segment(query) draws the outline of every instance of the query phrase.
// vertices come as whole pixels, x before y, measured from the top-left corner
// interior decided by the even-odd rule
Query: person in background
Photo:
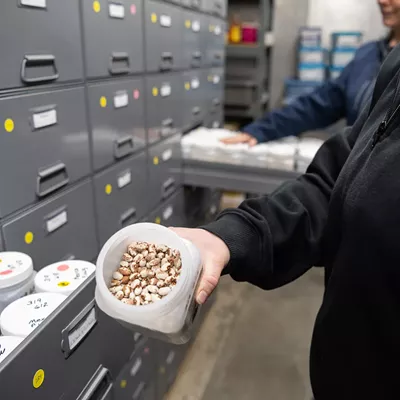
[[[241,133],[233,137],[222,139],[225,144],[247,143],[251,146],[261,143],[282,138],[288,136],[297,136],[305,132],[325,128],[344,118],[346,119],[348,126],[352,126],[363,108],[370,100],[375,80],[382,62],[393,47],[400,42],[400,0],[377,0],[382,16],[384,25],[391,30],[386,39],[367,43],[358,50],[353,61],[349,63],[338,78],[324,83],[312,93],[301,96],[289,105],[266,114],[261,118],[244,127]]]

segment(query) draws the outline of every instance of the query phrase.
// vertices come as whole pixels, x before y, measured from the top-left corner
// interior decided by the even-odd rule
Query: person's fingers
[[[253,147],[258,144],[258,142],[256,138],[253,137],[249,139],[248,143],[250,147]]]
[[[197,291],[196,298],[197,304],[204,304],[208,298],[212,293],[217,285],[220,277],[220,273],[214,265],[210,264],[205,264],[203,271]]]
[[[251,136],[247,134],[242,133],[231,137],[223,138],[220,141],[225,144],[233,144],[244,143],[248,142],[251,137]]]

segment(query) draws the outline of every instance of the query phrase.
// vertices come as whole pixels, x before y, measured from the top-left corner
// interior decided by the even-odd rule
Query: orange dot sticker
[[[93,2],[93,9],[95,13],[99,13],[101,11],[101,7],[100,2],[96,0],[96,1]]]
[[[153,160],[153,164],[156,165],[160,164],[159,163],[159,158],[156,156],[154,156]]]
[[[34,234],[31,232],[29,231],[25,233],[24,239],[26,244],[31,244],[33,242],[34,238]]]
[[[4,125],[5,130],[10,133],[11,132],[14,130],[14,121],[11,119],[9,118],[5,120]]]
[[[156,217],[155,219],[155,223],[157,224],[161,224],[161,218],[160,217]]]
[[[126,388],[127,384],[127,380],[123,379],[125,380],[121,380],[120,385],[121,388],[124,389]]]
[[[38,369],[34,375],[32,383],[34,388],[37,389],[41,387],[44,381],[45,377],[45,373],[43,369]]]
[[[108,196],[109,195],[112,193],[112,186],[111,184],[107,184],[105,187],[105,192]]]
[[[157,19],[157,14],[153,13],[151,15],[151,22],[153,23],[157,23],[158,17]]]
[[[107,100],[105,96],[101,96],[103,97],[100,97],[100,101],[99,102],[101,107],[104,108],[107,106]]]
[[[62,281],[58,283],[58,286],[61,287],[66,287],[70,285],[70,282],[66,281]]]

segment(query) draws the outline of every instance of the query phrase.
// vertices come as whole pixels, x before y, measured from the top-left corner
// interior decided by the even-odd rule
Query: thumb
[[[221,272],[219,270],[214,264],[209,263],[205,264],[196,295],[196,300],[198,304],[204,304],[208,298],[212,293],[217,285],[220,277]]]
[[[254,138],[249,139],[249,142],[248,143],[250,147],[253,147],[258,144],[258,143],[257,139],[253,137]]]

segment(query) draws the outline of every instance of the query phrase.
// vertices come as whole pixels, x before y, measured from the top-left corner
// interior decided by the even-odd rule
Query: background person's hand
[[[247,144],[251,147],[255,146],[258,142],[257,139],[249,134],[245,133],[240,133],[234,136],[221,139],[220,141],[225,144],[240,144],[242,143]]]
[[[224,267],[228,264],[230,257],[229,249],[221,239],[214,235],[202,229],[170,228],[181,237],[190,241],[197,247],[200,252],[203,264],[203,271],[196,294],[196,300],[198,304],[203,304],[211,294],[217,285]]]

